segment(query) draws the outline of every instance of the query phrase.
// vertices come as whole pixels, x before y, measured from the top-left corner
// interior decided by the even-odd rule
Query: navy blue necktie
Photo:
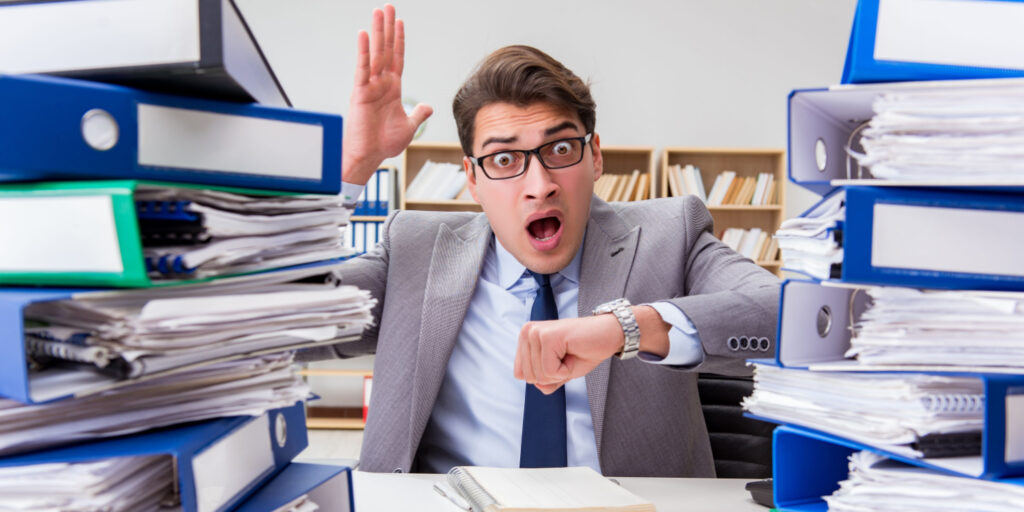
[[[544,395],[533,384],[527,384],[526,391],[521,446],[520,467],[527,468],[550,467],[565,467],[567,463],[566,420],[566,402],[564,385],[551,395]],[[558,319],[558,311],[548,275],[528,271],[540,285],[531,312],[531,321]]]

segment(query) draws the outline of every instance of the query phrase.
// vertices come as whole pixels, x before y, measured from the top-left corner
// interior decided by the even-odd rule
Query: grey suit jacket
[[[580,273],[579,316],[587,316],[599,304],[624,296],[634,304],[667,300],[678,306],[696,326],[705,353],[703,363],[689,369],[670,368],[635,360],[608,359],[585,377],[601,467],[606,476],[714,477],[714,465],[696,386],[697,372],[746,373],[744,358],[773,356],[779,289],[776,277],[729,249],[712,235],[712,218],[701,202],[693,197],[610,204],[594,197],[584,242]],[[330,356],[346,357],[375,352],[374,390],[361,453],[361,470],[384,472],[416,470],[418,446],[435,403],[447,364],[472,297],[492,232],[484,214],[398,211],[385,222],[383,240],[375,250],[342,267],[343,281],[369,290],[380,301],[373,312],[379,323],[366,331],[360,341],[336,345]],[[728,338],[746,336],[772,340],[768,352],[738,349]]]

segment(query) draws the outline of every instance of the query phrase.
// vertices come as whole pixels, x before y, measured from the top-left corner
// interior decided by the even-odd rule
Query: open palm
[[[413,112],[407,116],[401,101],[401,80],[404,64],[404,23],[395,19],[395,7],[388,5],[383,9],[374,9],[371,35],[361,30],[357,43],[358,53],[354,86],[347,115],[343,145],[343,179],[347,182],[361,185],[366,183],[384,159],[397,155],[410,143],[416,130],[433,112],[428,105],[418,104]]]

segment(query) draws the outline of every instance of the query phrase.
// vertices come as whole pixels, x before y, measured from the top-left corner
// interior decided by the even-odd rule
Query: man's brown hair
[[[586,133],[593,132],[596,119],[596,105],[592,98],[588,85],[558,61],[538,49],[523,44],[503,47],[486,57],[458,91],[453,101],[453,111],[462,148],[466,155],[472,155],[476,113],[483,107],[493,103],[503,102],[522,107],[541,102],[553,105],[578,115]]]

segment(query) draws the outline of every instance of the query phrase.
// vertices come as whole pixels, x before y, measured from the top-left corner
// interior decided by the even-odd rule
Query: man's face
[[[470,193],[482,207],[499,242],[529,269],[539,273],[550,274],[565,268],[578,251],[583,239],[595,182],[602,172],[602,161],[597,134],[590,143],[583,147],[583,158],[579,163],[565,168],[546,170],[535,154],[531,154],[525,173],[511,179],[491,180],[466,157],[464,161]],[[524,108],[505,103],[493,103],[482,108],[476,113],[473,153],[477,157],[507,150],[529,150],[556,140],[585,136],[584,129],[577,115],[545,103],[534,103]]]

